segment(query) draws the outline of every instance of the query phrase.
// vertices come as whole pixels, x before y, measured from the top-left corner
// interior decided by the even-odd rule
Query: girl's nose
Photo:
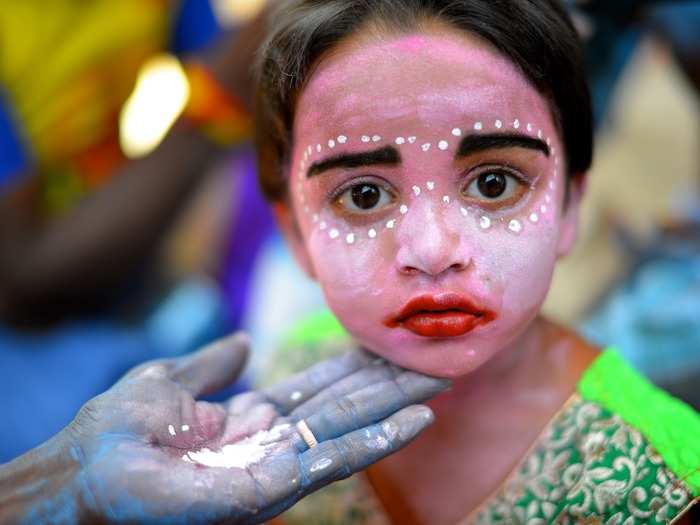
[[[454,225],[450,226],[446,218],[447,211],[442,209],[438,204],[427,201],[420,201],[413,204],[404,218],[397,231],[398,250],[396,258],[396,267],[399,272],[405,274],[423,274],[434,277],[450,271],[461,271],[467,268],[471,259],[460,244],[460,233]]]

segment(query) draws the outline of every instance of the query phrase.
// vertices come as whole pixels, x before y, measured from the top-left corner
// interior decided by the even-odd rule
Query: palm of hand
[[[95,516],[106,516],[110,522],[225,523],[260,523],[286,509],[303,496],[328,483],[350,475],[404,445],[431,421],[431,415],[424,407],[408,406],[432,396],[446,385],[442,382],[374,362],[365,354],[355,353],[321,364],[269,390],[238,395],[223,404],[197,401],[198,396],[217,390],[237,377],[245,361],[245,341],[234,338],[180,361],[153,362],[133,370],[106,393],[87,403],[71,426],[73,453],[82,465],[80,480],[80,498]],[[293,423],[304,417],[321,443],[309,450]]]

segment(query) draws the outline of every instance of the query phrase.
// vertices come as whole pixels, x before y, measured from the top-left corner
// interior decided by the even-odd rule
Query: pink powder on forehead
[[[403,51],[414,52],[418,52],[422,50],[426,47],[426,38],[422,35],[413,35],[415,36],[406,37],[398,40],[394,42],[394,46],[398,49]]]

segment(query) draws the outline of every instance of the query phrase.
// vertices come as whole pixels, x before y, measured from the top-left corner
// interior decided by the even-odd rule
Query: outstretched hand
[[[221,404],[196,400],[231,383],[241,372],[247,356],[247,337],[237,334],[186,358],[147,363],[131,371],[110,390],[87,403],[65,433],[71,444],[71,455],[80,461],[76,497],[86,509],[87,521],[99,518],[112,522],[225,523],[246,524],[261,523],[277,515],[308,494],[332,482],[355,473],[404,446],[433,421],[429,408],[417,404],[445,389],[447,382],[400,369],[365,353],[355,352],[321,363],[271,389],[240,394]],[[303,418],[319,443],[310,449],[297,430],[296,422]]]

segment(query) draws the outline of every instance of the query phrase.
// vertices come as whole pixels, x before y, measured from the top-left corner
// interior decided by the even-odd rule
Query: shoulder
[[[582,375],[577,392],[547,427],[533,447],[495,497],[484,505],[476,516],[476,523],[496,523],[509,520],[549,523],[580,523],[594,516],[608,523],[665,524],[687,512],[700,494],[700,416],[689,407],[653,386],[625,363],[613,349],[602,353]]]

